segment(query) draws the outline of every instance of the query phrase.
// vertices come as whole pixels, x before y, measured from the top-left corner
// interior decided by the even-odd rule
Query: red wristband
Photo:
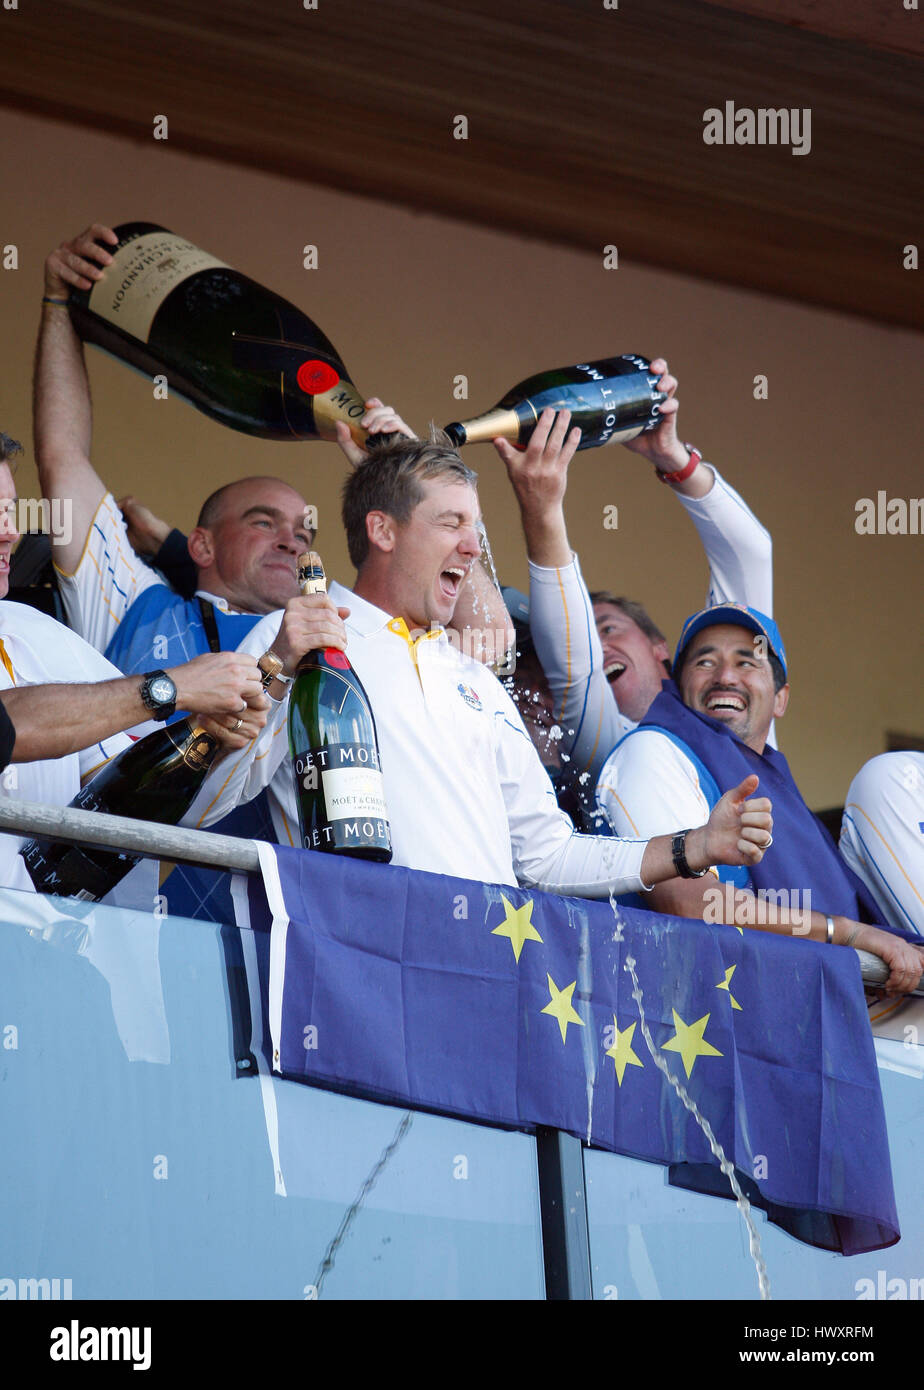
[[[702,454],[691,444],[684,442],[684,447],[688,449],[690,456],[688,463],[681,469],[674,472],[665,472],[656,469],[657,475],[661,482],[676,486],[690,477],[702,460]]]

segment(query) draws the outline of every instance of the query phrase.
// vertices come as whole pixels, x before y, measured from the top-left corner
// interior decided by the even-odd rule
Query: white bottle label
[[[600,442],[606,445],[618,443],[624,443],[637,437],[642,431],[642,427],[639,426],[615,432],[602,438]]]
[[[327,814],[331,821],[351,818],[370,818],[387,819],[382,774],[371,767],[358,768],[342,768],[322,771],[321,776]]]
[[[174,288],[192,275],[207,269],[228,268],[226,264],[197,247],[186,239],[165,231],[142,234],[119,249],[101,279],[95,283],[89,297],[89,306],[92,311],[137,339],[146,342],[155,315],[166,297]]]

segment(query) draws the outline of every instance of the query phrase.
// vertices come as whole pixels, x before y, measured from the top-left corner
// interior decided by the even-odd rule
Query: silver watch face
[[[150,683],[149,692],[151,698],[159,704],[170,704],[175,698],[175,688],[171,679],[164,676],[159,676]]]

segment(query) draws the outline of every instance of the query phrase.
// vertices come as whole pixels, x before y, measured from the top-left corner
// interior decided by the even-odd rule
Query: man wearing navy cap
[[[674,660],[672,681],[666,681],[639,727],[624,737],[605,761],[596,796],[615,834],[650,835],[697,823],[715,802],[718,786],[729,786],[751,772],[759,776],[761,793],[770,797],[774,808],[773,844],[752,871],[719,869],[696,875],[678,864],[680,878],[657,886],[644,904],[656,910],[859,947],[880,955],[890,965],[889,992],[904,992],[916,985],[924,967],[924,955],[902,939],[871,924],[884,921],[865,887],[844,863],[830,837],[806,806],[783,756],[766,742],[773,720],[784,715],[789,697],[785,649],[776,623],[756,609],[726,602],[700,611],[685,622]]]

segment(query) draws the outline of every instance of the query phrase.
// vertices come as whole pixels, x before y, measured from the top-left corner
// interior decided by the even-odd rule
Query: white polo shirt
[[[597,803],[611,829],[616,835],[630,834],[651,837],[703,824],[709,817],[710,805],[701,787],[696,767],[674,742],[655,728],[638,731],[621,743],[605,762],[596,789]]]
[[[122,673],[70,629],[26,604],[3,600],[0,604],[0,690],[61,681],[80,683],[120,678]],[[0,776],[0,795],[5,801],[20,800],[66,807],[80,789],[82,782],[131,742],[126,734],[118,734],[79,752],[55,759],[13,764]],[[0,882],[5,886],[34,892],[32,881],[18,851],[25,838],[4,832],[0,836]],[[156,889],[153,872],[148,865],[144,889],[121,897],[120,902],[135,901],[151,906]],[[125,881],[136,891],[142,879],[137,868]]]
[[[845,803],[839,847],[849,866],[864,880],[888,923],[924,936],[924,752],[902,751],[879,755],[866,763],[851,783]]]
[[[71,629],[24,603],[0,600],[0,690],[54,682],[91,683],[122,678],[123,673]],[[11,764],[0,776],[0,798],[35,802],[51,806],[67,806],[94,773],[134,741],[127,733],[118,733],[74,754],[48,760]],[[154,859],[144,859],[103,900],[118,907],[153,909],[156,900],[158,865]],[[26,838],[0,832],[0,882],[4,886],[34,892],[34,886],[18,850]],[[208,826],[224,814],[225,802],[217,799],[210,811],[188,812],[179,823],[184,826]],[[140,739],[163,728],[159,723],[147,720],[130,730],[132,737]]]
[[[375,719],[396,865],[490,882],[529,885],[582,896],[605,897],[613,884],[618,893],[641,888],[639,873],[646,842],[579,835],[558,805],[552,787],[514,704],[492,672],[459,652],[442,629],[412,639],[404,624],[338,584],[331,584],[330,597],[336,605],[349,608],[347,654],[367,692]],[[224,812],[270,785],[278,838],[284,843],[297,843],[296,792],[288,760],[284,701],[270,716],[268,724],[248,751],[228,757],[210,776],[195,809],[214,815],[217,798]],[[277,612],[261,620],[238,649],[258,656],[271,647],[283,616]]]
[[[100,652],[104,651],[134,602],[150,587],[165,584],[164,579],[141,559],[131,545],[123,516],[112,494],[107,492],[101,501],[89,529],[82,555],[74,572],[68,574],[55,566],[59,587],[68,621],[74,630]],[[196,654],[192,650],[186,659]]]

